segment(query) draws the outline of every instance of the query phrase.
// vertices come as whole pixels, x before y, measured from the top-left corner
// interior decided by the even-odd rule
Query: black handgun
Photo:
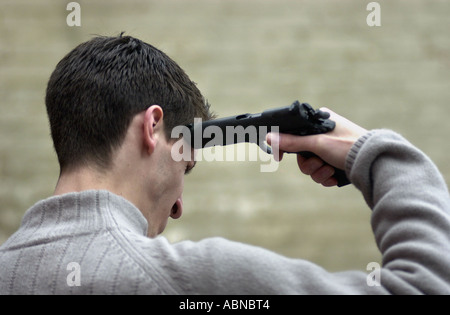
[[[263,150],[267,153],[272,154],[272,149],[265,144],[265,138],[267,134],[272,131],[302,136],[326,133],[335,129],[335,122],[329,119],[329,113],[318,110],[314,110],[309,104],[295,101],[292,105],[274,109],[267,110],[261,113],[253,114],[245,114],[210,120],[187,125],[190,131],[191,139],[186,139],[189,144],[195,149],[199,149],[219,145],[226,145],[244,142],[255,143]],[[343,170],[335,168],[335,172],[334,177],[337,179],[339,187],[351,184]],[[290,153],[296,153],[308,158],[316,155],[310,152],[287,152]],[[218,127],[220,132],[216,132]]]

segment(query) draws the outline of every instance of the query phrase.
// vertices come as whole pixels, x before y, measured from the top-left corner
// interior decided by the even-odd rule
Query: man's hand
[[[330,113],[330,119],[336,122],[336,126],[334,130],[325,134],[306,136],[298,136],[287,134],[279,134],[269,133],[266,138],[266,142],[274,148],[279,148],[279,155],[275,154],[279,161],[282,160],[284,152],[296,152],[307,151],[315,153],[318,157],[304,158],[298,154],[297,160],[300,170],[305,174],[311,176],[314,181],[326,187],[337,186],[337,180],[333,178],[334,170],[330,165],[343,170],[345,169],[346,158],[353,144],[363,135],[368,131],[326,108],[320,109]]]

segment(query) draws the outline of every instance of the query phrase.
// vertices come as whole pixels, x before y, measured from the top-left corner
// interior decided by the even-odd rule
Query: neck
[[[126,199],[135,205],[143,214],[147,219],[149,208],[149,201],[142,199],[146,197],[139,189],[139,187],[144,187],[144,185],[137,185],[138,177],[134,176],[133,171],[129,169],[117,169],[104,171],[100,171],[94,167],[84,166],[74,169],[62,171],[57,183],[54,193],[54,195],[60,195],[72,192],[78,192],[90,190],[106,190],[111,192]]]
[[[89,164],[62,171],[55,189],[54,195],[60,195],[72,192],[79,192],[89,190],[107,190],[116,195],[123,197],[140,210],[148,222],[152,222],[151,217],[154,209],[158,209],[158,200],[155,195],[162,195],[154,192],[155,185],[152,179],[160,176],[158,166],[160,163],[155,159],[154,154],[148,154],[147,147],[143,146],[143,138],[141,134],[143,115],[136,115],[131,124],[121,146],[114,152],[111,158],[111,166],[106,170],[101,170]],[[149,225],[149,233],[155,233],[153,228]]]
[[[111,190],[112,182],[107,174],[93,169],[88,167],[80,167],[75,169],[71,170],[62,171],[57,183],[54,193],[54,195],[60,195],[72,192],[79,192],[87,190]]]

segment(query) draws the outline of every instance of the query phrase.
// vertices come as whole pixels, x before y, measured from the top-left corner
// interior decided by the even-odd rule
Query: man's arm
[[[279,141],[280,151],[307,150],[315,153],[328,163],[336,167],[346,169],[347,175],[352,182],[362,193],[367,203],[372,210],[372,226],[377,244],[383,256],[382,286],[392,293],[450,293],[450,216],[450,196],[443,177],[430,159],[401,136],[391,131],[379,130],[368,132],[332,112],[332,117],[337,123],[336,129],[329,134],[316,136],[300,137],[269,135],[268,142]],[[305,159],[299,158],[299,167],[305,173],[312,176],[315,181],[326,186],[334,185],[331,170],[319,158]]]
[[[373,211],[372,218],[372,226],[377,244],[383,256],[384,277],[383,284],[393,293],[425,293],[429,294],[450,293],[450,196],[444,180],[437,168],[427,156],[399,135],[387,130],[377,130],[368,134],[356,142],[347,159],[347,169],[354,184],[363,194],[366,201]],[[408,292],[406,285],[410,286]]]
[[[283,134],[280,138],[272,136],[269,140],[279,139],[280,149],[291,152],[300,151],[311,151],[333,166],[346,168],[347,176],[362,193],[373,212],[372,225],[377,244],[382,254],[383,264],[380,274],[380,285],[370,286],[367,281],[369,275],[364,271],[329,272],[317,265],[301,259],[291,259],[261,248],[216,238],[211,238],[196,242],[185,241],[171,245],[162,237],[146,241],[153,243],[152,251],[144,248],[135,252],[148,256],[144,261],[151,261],[153,267],[161,270],[160,274],[174,291],[185,294],[404,294],[418,293],[439,294],[450,294],[450,198],[445,182],[434,164],[420,151],[399,135],[391,131],[379,130],[368,132],[339,116],[333,114],[338,127],[332,132],[318,136],[293,137]],[[299,161],[300,168],[321,183],[330,179],[325,176],[320,180],[316,173],[324,164],[312,172],[306,169],[309,161]],[[140,246],[141,242],[135,241],[132,246]]]

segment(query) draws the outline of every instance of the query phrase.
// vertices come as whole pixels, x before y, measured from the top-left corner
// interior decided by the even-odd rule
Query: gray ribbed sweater
[[[264,249],[218,238],[205,239],[199,242],[187,241],[171,244],[162,236],[151,239],[146,237],[147,223],[140,211],[126,200],[107,191],[88,191],[53,197],[39,202],[28,210],[18,231],[0,247],[0,294],[7,294],[200,294],[316,294],[329,293],[344,294],[387,293],[398,294],[421,293],[450,293],[450,197],[445,182],[436,167],[426,156],[400,136],[390,131],[380,130],[368,133],[355,144],[347,159],[347,173],[352,182],[360,189],[372,211],[372,226],[377,244],[383,256],[383,267],[380,274],[381,286],[368,286],[368,271],[356,271],[331,273],[312,263],[297,259],[290,259]]]

